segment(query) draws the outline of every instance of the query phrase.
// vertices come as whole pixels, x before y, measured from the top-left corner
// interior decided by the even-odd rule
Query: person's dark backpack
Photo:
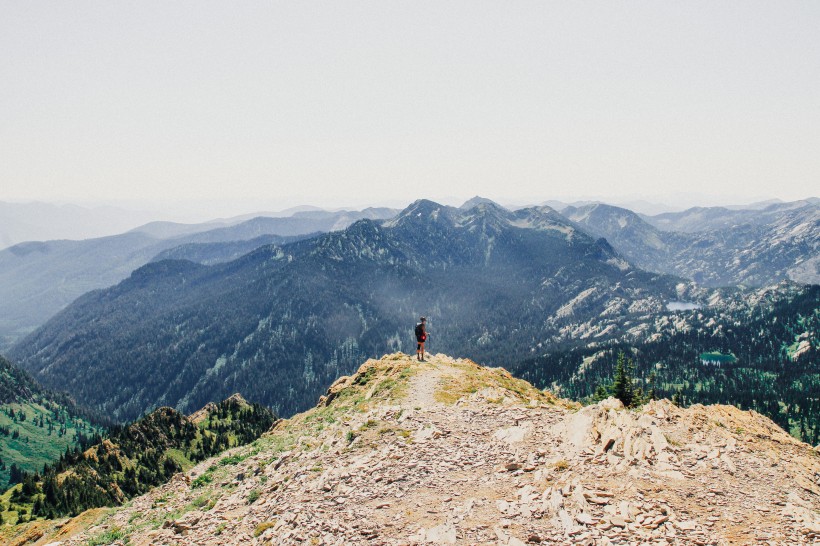
[[[417,340],[422,341],[426,338],[424,330],[422,323],[420,323],[415,326],[415,335],[417,339]]]

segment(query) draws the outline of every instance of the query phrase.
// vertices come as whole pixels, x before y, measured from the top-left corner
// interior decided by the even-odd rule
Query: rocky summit
[[[363,545],[464,544],[520,546],[526,544],[815,544],[820,538],[820,452],[794,439],[762,415],[728,406],[694,406],[682,409],[663,399],[631,411],[612,398],[586,408],[536,389],[499,368],[487,368],[439,354],[423,363],[400,353],[365,362],[354,375],[338,379],[315,408],[278,423],[258,441],[206,461],[121,508],[83,514],[71,520],[33,524],[21,530],[11,543],[174,545],[190,544]]]

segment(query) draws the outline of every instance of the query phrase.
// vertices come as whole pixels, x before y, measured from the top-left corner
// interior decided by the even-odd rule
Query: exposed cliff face
[[[437,354],[424,364],[401,353],[366,362],[355,375],[338,380],[314,409],[277,424],[272,431],[252,444],[207,461],[161,487],[87,526],[82,517],[56,528],[41,528],[40,543],[85,544],[90,538],[129,538],[131,544],[504,544],[621,544],[631,542],[686,544],[810,544],[820,538],[820,456],[811,446],[798,442],[761,415],[726,406],[679,408],[666,401],[651,402],[640,410],[625,410],[613,399],[583,408],[538,390],[500,370]]]

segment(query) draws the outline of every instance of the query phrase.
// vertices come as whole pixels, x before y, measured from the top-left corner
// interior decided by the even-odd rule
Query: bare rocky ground
[[[278,545],[377,545],[462,544],[519,546],[523,544],[820,544],[820,453],[791,437],[765,417],[728,406],[679,408],[666,401],[653,402],[638,410],[625,410],[613,399],[583,408],[537,390],[503,371],[437,354],[424,364],[400,353],[366,362],[354,376],[337,381],[314,409],[277,424],[269,434],[251,444],[205,462],[124,507],[45,526],[31,526],[13,543],[171,545],[273,544]]]

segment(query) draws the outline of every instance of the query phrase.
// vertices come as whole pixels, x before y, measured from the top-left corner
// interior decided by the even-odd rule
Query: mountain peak
[[[432,220],[437,221],[443,218],[448,218],[451,216],[450,207],[425,199],[420,199],[412,203],[393,218],[386,221],[383,225],[388,228],[406,224],[415,224]]]
[[[625,410],[615,398],[582,408],[514,378],[504,370],[438,354],[422,362],[398,352],[365,362],[354,375],[340,378],[313,409],[283,421],[252,445],[235,449],[228,457],[203,461],[184,476],[112,512],[65,543],[76,544],[115,529],[134,543],[178,542],[196,544],[218,541],[222,535],[244,542],[352,544],[568,543],[581,536],[590,543],[677,541],[707,543],[754,543],[760,540],[793,543],[820,538],[820,488],[814,478],[820,469],[817,451],[786,434],[767,418],[729,406],[694,406],[684,410],[665,400],[652,402],[637,410]],[[197,499],[207,499],[208,509],[198,508]]]
[[[212,402],[207,403],[204,407],[189,415],[188,419],[195,424],[200,424],[209,418],[214,412],[218,410],[219,406],[223,406],[233,404],[243,407],[250,405],[240,393],[234,393],[234,394],[225,399],[221,403],[217,404]]]
[[[223,403],[235,403],[241,405],[250,405],[240,393],[234,393],[223,401]]]
[[[474,197],[468,200],[458,208],[462,210],[469,210],[477,206],[482,204],[486,204],[491,205],[497,207],[502,207],[499,204],[487,198],[482,197],[478,196],[474,196]]]

